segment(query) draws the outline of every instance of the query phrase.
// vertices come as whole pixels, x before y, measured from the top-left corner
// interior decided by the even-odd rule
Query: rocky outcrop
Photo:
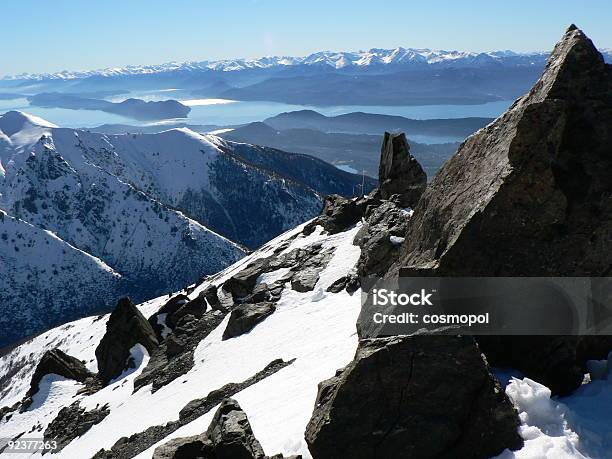
[[[554,49],[544,73],[529,93],[518,100],[501,117],[466,140],[435,177],[423,195],[409,226],[402,266],[412,270],[434,270],[441,275],[576,276],[602,276],[610,271],[609,251],[612,241],[608,236],[612,211],[608,198],[612,192],[612,110],[612,67],[606,64],[590,40],[578,29],[570,28]]]
[[[153,392],[188,372],[194,366],[193,354],[198,344],[223,321],[225,314],[217,310],[209,310],[199,318],[189,314],[182,316],[171,332],[160,345],[154,349],[146,366],[142,372],[134,381],[134,392],[146,385],[151,384]]]
[[[487,365],[473,339],[466,336],[415,335],[361,340],[354,360],[332,378],[320,384],[314,411],[304,435],[314,459],[396,457],[424,458],[439,457],[487,458],[498,455],[505,449],[519,449],[523,442],[517,431],[519,424],[518,415],[497,381],[490,373]]]
[[[131,301],[127,298],[122,298],[118,303],[108,320],[106,327],[106,332],[95,352],[98,364],[98,376],[105,384],[117,377],[128,368],[131,349],[137,344],[143,345],[151,355],[159,344],[155,332],[150,324]]]
[[[385,132],[381,152],[379,167],[379,186],[378,195],[383,199],[388,199],[394,195],[399,195],[399,206],[414,208],[418,202],[427,184],[427,176],[418,162],[410,153],[409,146],[404,133],[391,133]]]
[[[182,294],[178,294],[167,301],[156,313],[151,316],[148,320],[156,335],[158,342],[160,342],[164,340],[163,333],[164,328],[160,323],[160,315],[164,324],[168,325],[167,318],[170,316],[189,301],[189,296]]]
[[[260,444],[254,436],[252,429],[246,415],[235,400],[230,398],[223,401],[216,412],[206,433],[211,443],[216,457],[249,458],[259,459],[265,456],[262,448]]]
[[[180,410],[178,420],[168,422],[162,425],[149,426],[146,430],[134,434],[129,437],[121,437],[110,450],[101,450],[96,453],[95,459],[103,459],[134,457],[162,440],[181,427],[190,423],[207,413],[226,399],[272,375],[293,363],[295,359],[288,361],[277,359],[271,362],[263,369],[244,381],[238,382],[231,382],[209,393],[206,397],[193,400]],[[185,456],[190,459],[195,456]],[[173,456],[178,458],[183,456]]]
[[[107,405],[88,411],[84,408],[80,406],[79,401],[61,409],[58,414],[49,424],[44,433],[44,437],[45,441],[57,441],[57,447],[54,451],[59,452],[74,439],[81,436],[86,432],[94,425],[100,423],[110,412]]]
[[[276,309],[274,303],[264,302],[255,304],[246,303],[238,306],[232,311],[226,328],[223,334],[223,341],[250,332],[256,325],[260,323],[273,313]]]
[[[39,383],[45,375],[54,374],[83,383],[94,376],[85,366],[83,362],[71,356],[57,348],[45,352],[37,366],[31,379],[30,388],[27,393],[23,404],[23,408],[27,408],[31,403],[31,397],[37,393],[39,389]]]
[[[383,275],[393,263],[397,261],[400,253],[400,247],[403,242],[408,223],[411,213],[400,207],[395,201],[385,201],[379,206],[374,208],[366,214],[366,220],[355,237],[354,244],[359,245],[362,250],[357,265],[357,269],[360,276]]]
[[[608,276],[611,270],[610,257],[612,250],[612,122],[612,66],[605,64],[601,55],[584,33],[572,25],[554,48],[542,76],[528,94],[519,99],[501,117],[466,140],[455,155],[443,166],[422,196],[409,225],[401,259],[397,266],[407,275],[472,276]],[[539,338],[531,343],[523,337],[481,340],[492,365],[503,362],[521,370],[559,393],[566,393],[580,384],[583,361],[577,355],[576,340],[572,338]]]
[[[222,402],[216,412],[206,433],[196,436],[172,440],[156,449],[153,455],[154,459],[172,459],[201,457],[205,458],[264,459],[265,455],[260,444],[254,436],[252,429],[246,415],[235,400],[229,398]]]
[[[330,234],[335,234],[346,230],[360,221],[366,211],[368,206],[378,204],[379,200],[371,196],[365,196],[357,198],[346,198],[339,195],[330,195],[325,197],[324,206],[319,216],[305,226],[304,230],[304,234],[310,234],[318,225],[322,226],[324,230]]]
[[[284,459],[282,454],[270,457],[266,456],[259,442],[255,437],[247,417],[235,400],[228,398],[221,403],[215,414],[207,431],[203,434],[189,437],[174,439],[155,449],[153,459],[186,459],[199,458],[222,459]],[[301,459],[301,456],[293,456],[287,459]]]

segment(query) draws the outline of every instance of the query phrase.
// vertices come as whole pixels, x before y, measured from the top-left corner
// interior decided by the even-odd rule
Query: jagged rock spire
[[[612,241],[607,235],[612,209],[605,198],[612,190],[612,72],[592,43],[580,29],[570,27],[553,51],[542,76],[531,90],[495,121],[468,138],[453,157],[442,167],[423,195],[410,224],[401,265],[415,270],[434,269],[441,274],[488,275],[601,275],[609,269],[609,257]]]
[[[399,195],[399,204],[405,207],[414,207],[425,189],[427,181],[427,177],[420,164],[410,153],[410,149],[404,133],[393,133],[385,132],[381,152],[379,167],[379,194],[382,199],[388,199],[393,195]]]

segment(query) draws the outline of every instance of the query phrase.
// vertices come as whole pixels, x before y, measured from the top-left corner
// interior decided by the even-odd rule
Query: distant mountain
[[[387,131],[402,131],[409,135],[425,135],[464,138],[491,122],[493,119],[475,117],[451,119],[435,119],[421,120],[411,119],[399,116],[355,112],[334,116],[326,116],[312,110],[301,110],[299,111],[287,112],[265,119],[264,123],[276,129],[297,129],[302,128],[319,130],[325,132],[348,133],[363,133],[380,135]]]
[[[97,99],[85,97],[79,94],[70,94],[54,92],[52,93],[42,93],[27,97],[30,104],[34,106],[53,108],[59,108],[91,110],[97,110],[120,115],[138,120],[160,120],[174,118],[186,118],[191,109],[190,107],[186,106],[175,100],[153,101],[146,101],[139,99],[129,98],[121,102],[111,102],[101,99]]]
[[[346,52],[322,51],[301,57],[281,56],[264,57],[256,59],[229,59],[214,61],[171,62],[158,65],[129,66],[87,71],[66,71],[42,74],[24,74],[3,77],[12,80],[38,80],[55,79],[62,80],[79,79],[95,76],[103,76],[136,75],[182,71],[193,72],[208,70],[227,72],[237,72],[247,70],[305,66],[328,67],[336,69],[403,66],[401,67],[431,66],[439,68],[450,67],[482,67],[490,65],[500,65],[506,67],[544,65],[548,56],[549,52],[518,53],[511,51],[472,52],[409,48],[398,47],[394,49],[384,49],[374,48],[366,51]],[[612,56],[612,50],[603,49],[602,54],[609,60]]]
[[[206,97],[253,101],[266,101],[323,106],[336,105],[376,105],[479,104],[494,101],[515,99],[533,84],[544,66],[548,52],[516,53],[509,51],[497,51],[481,53],[424,49],[394,48],[352,52],[319,52],[303,57],[278,56],[255,59],[241,59],[164,64],[148,66],[131,66],[80,72],[62,72],[50,74],[24,74],[0,79],[0,87],[4,91],[31,95],[44,92],[85,93],[125,90],[136,91],[170,88],[179,89],[188,97]],[[604,51],[605,58],[612,61],[612,52]]]
[[[254,248],[287,229],[301,223],[319,212],[322,202],[317,186],[325,193],[352,194],[362,179],[316,159],[248,145],[236,145],[213,136],[203,136],[187,129],[177,129],[149,135],[124,135],[110,136],[79,130],[59,128],[38,118],[18,112],[9,112],[0,116],[0,208],[4,219],[0,226],[0,280],[1,302],[8,312],[0,320],[0,346],[41,328],[103,309],[120,294],[129,294],[140,301],[193,282],[203,275],[218,271],[246,254],[240,244]],[[92,282],[78,294],[71,294],[74,286],[94,277],[96,272],[102,272],[101,283]],[[47,259],[47,244],[51,254],[63,251],[70,255]],[[49,295],[50,291],[63,291],[61,295]],[[15,314],[25,321],[14,322]]]
[[[380,152],[380,135],[326,132],[317,129],[303,128],[276,129],[262,122],[256,122],[218,134],[223,138],[239,142],[254,143],[260,145],[264,145],[286,151],[301,153],[314,156],[345,170],[359,172],[364,171],[369,177],[377,177]],[[432,177],[445,161],[456,151],[458,143],[454,142],[430,145],[410,141],[411,152],[420,162],[428,177]]]

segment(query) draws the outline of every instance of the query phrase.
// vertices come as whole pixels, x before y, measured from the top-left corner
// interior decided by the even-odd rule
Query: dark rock
[[[166,346],[166,355],[169,357],[173,357],[184,352],[185,350],[185,343],[183,339],[173,334],[170,334],[165,342]]]
[[[206,311],[207,307],[206,296],[200,295],[192,300],[190,300],[175,311],[167,316],[166,323],[169,327],[174,328],[181,318],[187,315],[190,315],[196,318],[201,318]]]
[[[13,412],[18,411],[21,406],[21,402],[16,402],[16,403],[10,406],[5,406],[0,408],[0,421],[1,421],[6,417],[7,421],[11,417]]]
[[[212,309],[220,311],[224,313],[228,312],[232,309],[234,302],[231,294],[222,289],[220,289],[215,285],[211,285],[199,295],[204,297]]]
[[[143,345],[151,355],[158,346],[158,341],[151,325],[128,298],[124,298],[118,301],[116,308],[109,317],[106,327],[106,332],[95,352],[98,364],[99,378],[106,384],[111,380],[119,376],[128,366],[128,361],[130,357],[130,350],[137,344]]]
[[[291,286],[293,290],[300,292],[312,291],[319,279],[320,272],[327,266],[333,254],[333,249],[325,249],[327,250],[316,249],[311,252],[310,256],[306,257],[301,263],[293,267],[294,274],[291,280]]]
[[[153,459],[176,459],[215,458],[210,440],[204,435],[196,435],[194,436],[173,439],[155,449],[153,455]]]
[[[284,285],[287,279],[282,279],[270,285],[266,283],[260,283],[255,286],[251,294],[244,298],[241,302],[246,303],[275,302],[279,300],[284,289]],[[291,273],[291,278],[294,276]]]
[[[165,328],[160,324],[158,319],[161,314],[166,314],[166,318],[171,315],[189,301],[189,297],[183,294],[179,294],[173,297],[160,308],[156,313],[149,317],[148,321],[155,332],[158,342],[164,341],[163,340],[162,332]],[[168,325],[167,320],[165,325]]]
[[[577,361],[577,347],[578,337],[574,336],[478,336],[476,338],[480,347],[490,363],[496,366],[517,368],[532,379],[542,382],[555,394],[568,394],[581,385],[587,369]]]
[[[404,133],[395,134],[385,132],[381,152],[381,157],[379,167],[379,189],[378,193],[382,199],[388,199],[393,195],[399,195],[399,206],[415,208],[427,184],[427,176],[418,162],[410,153],[409,146]]]
[[[160,346],[153,351],[147,365],[140,375],[134,379],[134,392],[148,384],[152,384],[152,391],[155,391],[172,381],[188,372],[194,366],[193,353],[198,344],[223,321],[225,314],[216,310],[209,310],[199,319],[189,314],[182,317],[172,332]]]
[[[274,303],[264,302],[265,303],[249,304],[248,303],[240,305],[233,310],[231,314],[226,328],[223,334],[223,341],[249,332],[258,324],[264,320],[276,310]]]
[[[291,281],[291,285],[292,289],[299,292],[303,292],[312,291],[319,279],[319,274],[320,270],[314,267],[312,267],[298,272]]]
[[[213,446],[215,456],[220,458],[251,459],[263,459],[265,455],[260,444],[254,436],[252,429],[246,415],[237,402],[231,398],[223,401],[215,414],[207,431],[207,436],[210,440]]]
[[[34,372],[31,380],[30,387],[26,395],[26,400],[24,403],[24,408],[30,405],[32,396],[38,392],[41,379],[46,375],[50,374],[54,374],[83,383],[94,376],[85,366],[83,362],[65,353],[59,349],[56,348],[44,353]]]
[[[343,276],[338,279],[331,284],[326,290],[328,292],[334,293],[338,293],[346,288],[347,283],[350,279],[348,275],[347,276]]]
[[[332,378],[320,384],[314,412],[306,430],[305,437],[314,459],[352,458],[357,459],[404,457],[409,458],[453,457],[487,458],[498,455],[505,449],[519,449],[523,443],[517,429],[520,424],[517,413],[489,369],[473,339],[466,336],[414,335],[361,341],[354,360]]]
[[[247,267],[226,281],[223,285],[224,290],[231,293],[233,296],[234,300],[245,297],[251,293],[256,284],[256,280],[261,275],[272,270],[269,265],[270,263],[270,258],[259,258],[250,263]]]
[[[81,436],[86,432],[94,425],[100,423],[110,412],[107,405],[88,411],[81,407],[78,401],[66,407],[62,408],[54,419],[49,424],[44,433],[44,441],[57,441],[57,447],[53,452],[59,452],[74,439]]]
[[[260,444],[254,436],[252,429],[246,415],[237,402],[231,398],[223,400],[216,412],[206,433],[196,436],[173,440],[157,448],[152,456],[156,459],[202,458],[219,459],[264,459],[265,455]]]
[[[353,243],[361,247],[361,253],[357,265],[359,276],[383,275],[393,263],[397,262],[399,257],[401,244],[395,242],[392,238],[404,238],[410,217],[409,213],[391,201],[385,201],[379,206],[373,209],[368,213],[366,221],[355,236]]]
[[[606,276],[610,271],[610,254],[612,250],[612,123],[612,66],[607,65],[591,41],[578,29],[570,28],[553,50],[542,76],[528,94],[519,99],[497,120],[468,138],[434,178],[423,195],[410,222],[400,262],[404,275],[474,276]],[[579,369],[583,366],[573,338],[536,338],[514,337],[481,340],[492,365],[498,365],[497,357],[559,393],[566,393],[580,384]]]
[[[317,225],[321,225],[329,234],[335,234],[346,230],[360,221],[369,203],[373,202],[373,198],[364,197],[360,198],[346,198],[339,195],[330,195],[325,197],[324,206],[322,210],[321,215],[305,226],[303,233],[307,235],[312,233]]]

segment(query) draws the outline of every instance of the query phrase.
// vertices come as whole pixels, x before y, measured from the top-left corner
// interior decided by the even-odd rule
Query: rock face
[[[325,197],[324,206],[319,217],[315,219],[305,227],[305,233],[308,234],[313,231],[317,225],[321,225],[329,234],[333,234],[344,231],[361,220],[368,205],[372,203],[376,200],[368,196],[350,199],[334,194]]]
[[[410,153],[408,143],[403,133],[395,134],[385,132],[383,143],[381,150],[381,157],[379,167],[379,194],[382,199],[389,199],[392,195],[397,194],[400,196],[400,205],[403,207],[414,207],[423,193],[427,184],[427,176],[418,162]]]
[[[54,374],[83,383],[89,378],[94,376],[85,366],[83,362],[71,356],[56,348],[45,353],[38,364],[32,377],[30,388],[26,396],[29,399],[38,392],[41,379],[48,374]]]
[[[44,433],[44,440],[49,441],[54,440],[58,443],[55,452],[58,452],[74,439],[81,436],[86,432],[94,425],[100,423],[110,412],[107,405],[88,411],[79,405],[78,401],[69,406],[62,408],[54,420],[48,426]]]
[[[396,457],[414,458],[453,457],[487,458],[498,455],[506,448],[519,449],[523,442],[517,431],[519,424],[518,415],[498,383],[490,373],[487,365],[473,339],[465,336],[414,335],[361,341],[354,360],[332,378],[320,384],[314,412],[306,430],[305,437],[314,459]]]
[[[157,448],[153,454],[154,459],[204,458],[227,459],[264,459],[265,455],[261,446],[254,435],[246,415],[235,400],[230,398],[223,401],[216,412],[206,433],[197,436],[175,439]]]
[[[117,377],[127,368],[131,349],[137,344],[143,345],[150,354],[159,346],[156,334],[151,325],[128,298],[124,298],[118,301],[116,308],[109,317],[106,328],[106,332],[95,352],[98,364],[99,377],[105,384]]]
[[[361,253],[358,263],[358,272],[360,276],[379,275],[384,274],[393,262],[397,260],[411,214],[391,201],[384,201],[381,205],[366,214],[366,220],[355,237],[354,244],[359,245],[361,249]]]
[[[611,270],[612,229],[612,66],[605,64],[601,55],[584,33],[572,25],[552,52],[542,76],[528,94],[519,99],[501,117],[466,140],[435,177],[422,196],[409,225],[399,266],[408,275],[472,276],[608,276]],[[482,339],[481,343],[493,366],[498,364],[494,357],[502,355],[505,363],[522,370],[558,393],[565,393],[580,385],[583,361],[576,360],[576,339],[553,338],[559,345],[548,343],[546,338],[537,339],[537,348],[527,339]]]
[[[494,122],[467,139],[435,177],[423,195],[410,223],[402,265],[415,270],[433,270],[442,275],[602,276],[610,271],[609,253],[612,243],[610,236],[612,208],[609,197],[612,191],[612,67],[606,64],[592,43],[580,30],[571,27],[555,48],[542,76],[529,93],[515,102],[510,109]]]

